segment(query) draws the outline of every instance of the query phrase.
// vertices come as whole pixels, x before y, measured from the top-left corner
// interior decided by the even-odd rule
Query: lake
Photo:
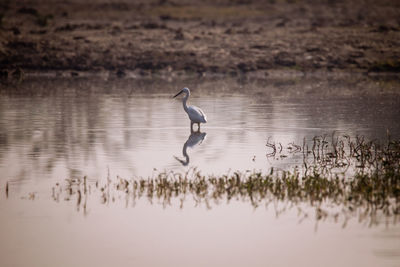
[[[384,143],[388,137],[400,139],[400,87],[397,79],[366,78],[362,76],[330,77],[270,77],[266,79],[252,79],[227,77],[158,79],[119,79],[114,77],[94,76],[74,78],[42,75],[29,77],[21,83],[5,86],[0,91],[0,233],[2,237],[0,266],[133,266],[294,266],[397,266],[400,261],[400,228],[397,217],[378,219],[378,223],[372,225],[356,216],[344,220],[328,217],[324,220],[316,220],[315,208],[307,203],[295,205],[285,199],[256,208],[245,201],[237,200],[199,203],[189,197],[183,201],[176,199],[167,204],[142,198],[133,202],[117,191],[111,191],[112,198],[103,201],[97,183],[103,184],[106,178],[118,183],[118,177],[132,180],[157,176],[161,172],[185,173],[198,170],[203,175],[222,175],[239,171],[268,173],[271,169],[292,171],[303,166],[303,155],[294,151],[298,147],[312,146],[314,137],[330,139],[346,137],[354,140],[359,137]],[[207,115],[208,122],[201,125],[201,132],[190,133],[189,120],[182,107],[181,98],[171,98],[184,87],[192,89],[189,103],[201,107]],[[92,193],[84,196],[85,205],[76,205],[76,195],[61,194],[60,198],[55,199],[54,190],[65,185],[65,179],[81,179],[86,176]],[[276,144],[280,153],[272,153],[270,144]]]

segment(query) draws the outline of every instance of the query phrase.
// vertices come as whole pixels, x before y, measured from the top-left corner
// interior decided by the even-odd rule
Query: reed
[[[195,206],[205,205],[208,209],[221,203],[231,203],[237,201],[248,203],[254,208],[267,207],[272,203],[286,203],[292,207],[296,205],[300,211],[304,205],[314,208],[316,220],[322,220],[330,217],[336,220],[342,216],[345,225],[350,217],[358,217],[360,221],[367,221],[371,225],[379,224],[382,218],[393,218],[397,222],[400,212],[400,141],[390,139],[381,144],[375,141],[368,141],[359,135],[353,139],[346,135],[338,137],[333,134],[330,138],[323,136],[314,137],[310,148],[304,141],[302,145],[291,143],[285,146],[267,140],[266,146],[273,151],[265,153],[267,157],[278,157],[282,154],[292,154],[301,153],[303,157],[303,167],[288,171],[277,171],[272,168],[266,173],[250,171],[221,175],[204,175],[194,167],[184,173],[168,172],[160,172],[151,178],[137,178],[127,179],[117,176],[114,180],[110,176],[109,171],[105,182],[84,179],[68,179],[62,189],[58,184],[53,190],[53,199],[58,202],[62,193],[67,201],[76,196],[78,209],[83,204],[86,211],[86,197],[92,194],[91,186],[94,185],[94,192],[100,192],[101,203],[106,204],[125,198],[126,206],[133,205],[141,199],[146,199],[151,203],[160,203],[164,208],[178,204],[181,209],[189,198],[193,200]],[[342,172],[332,171],[339,168]]]

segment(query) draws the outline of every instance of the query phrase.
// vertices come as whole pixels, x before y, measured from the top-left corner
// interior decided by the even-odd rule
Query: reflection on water
[[[198,131],[199,132],[191,132],[190,136],[184,144],[182,150],[183,158],[184,156],[185,160],[182,160],[177,157],[174,158],[179,161],[183,166],[187,166],[188,165],[190,160],[187,152],[187,148],[192,148],[196,146],[201,144],[205,138],[206,134],[204,131],[203,133]]]
[[[186,81],[160,82],[135,80],[37,79],[27,80],[14,88],[0,89],[0,236],[1,266],[263,266],[397,266],[400,260],[398,239],[386,237],[399,235],[398,177],[385,170],[385,176],[373,176],[378,148],[387,145],[387,131],[397,141],[400,136],[400,98],[396,95],[378,95],[369,93],[387,90],[378,82],[355,82],[349,77],[349,83],[320,79],[317,83],[304,80],[254,82],[250,81]],[[176,90],[185,86],[198,90],[190,102],[203,108],[208,117],[202,133],[190,133],[187,117],[171,98]],[[379,157],[379,165],[388,167],[386,157]],[[345,179],[357,175],[361,178]],[[285,170],[292,172],[284,177]]]
[[[156,200],[164,207],[176,205],[178,199],[181,210],[188,198],[193,200],[196,206],[204,203],[209,210],[214,202],[217,206],[221,202],[229,203],[234,200],[240,200],[250,204],[255,208],[262,206],[268,207],[271,203],[284,202],[284,208],[279,210],[275,209],[276,214],[282,213],[289,207],[297,207],[301,218],[308,217],[308,213],[303,213],[304,206],[308,210],[314,208],[314,217],[318,220],[333,218],[335,222],[341,220],[344,227],[351,218],[358,217],[359,222],[367,221],[370,226],[379,224],[385,219],[392,219],[393,225],[397,224],[400,213],[400,201],[398,197],[400,186],[400,142],[389,140],[383,145],[373,141],[367,141],[359,137],[354,140],[347,136],[338,139],[333,136],[331,143],[324,137],[320,138],[316,137],[312,148],[291,144],[290,149],[294,153],[302,153],[304,167],[303,172],[296,168],[294,172],[271,170],[269,174],[264,174],[260,172],[239,172],[218,176],[211,175],[205,176],[199,171],[192,169],[185,173],[164,172],[158,173],[155,177],[137,180],[132,180],[119,177],[115,180],[108,177],[105,182],[98,181],[88,184],[86,176],[82,179],[67,179],[67,184],[53,186],[53,199],[59,203],[62,194],[67,202],[76,197],[77,211],[83,205],[84,215],[86,210],[86,199],[92,186],[97,194],[101,193],[101,202],[108,205],[110,201],[121,201],[114,196],[121,196],[126,206],[133,205],[142,198],[147,198],[151,204]],[[191,134],[184,145],[183,153],[186,157],[186,161],[177,159],[183,164],[187,164],[189,160],[186,150],[188,146],[196,145],[204,139],[205,133],[196,132]],[[274,150],[273,154],[278,153],[275,145],[270,145]],[[86,198],[82,203],[82,196]]]
[[[250,93],[230,92],[223,87],[212,84],[190,86],[202,93],[193,93],[192,103],[202,107],[207,114],[209,122],[202,129],[207,133],[207,144],[198,147],[190,153],[193,158],[187,166],[183,166],[173,158],[181,153],[182,142],[190,131],[186,115],[171,97],[180,86],[172,84],[163,91],[150,90],[147,94],[143,88],[153,88],[157,85],[139,85],[134,89],[128,84],[120,84],[118,88],[112,84],[90,86],[86,84],[50,84],[46,89],[45,84],[36,83],[38,93],[30,96],[23,94],[3,94],[0,99],[0,167],[2,183],[6,181],[33,181],[39,182],[44,179],[89,177],[94,178],[105,177],[109,168],[111,173],[127,177],[152,175],[154,169],[184,171],[188,167],[197,167],[207,173],[223,174],[233,167],[238,170],[266,170],[272,167],[289,168],[297,164],[296,158],[281,158],[273,163],[265,155],[270,152],[266,145],[268,138],[277,143],[288,144],[292,142],[301,144],[304,138],[310,143],[315,135],[330,134],[334,131],[352,136],[360,134],[372,139],[385,139],[387,128],[395,138],[400,135],[400,127],[398,122],[400,101],[399,97],[358,97],[318,96],[284,97],[272,95],[256,86],[242,86],[242,91]]]

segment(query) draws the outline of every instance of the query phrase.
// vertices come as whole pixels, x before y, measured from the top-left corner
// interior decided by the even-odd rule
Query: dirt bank
[[[202,74],[207,72],[234,75],[255,71],[292,70],[308,72],[313,71],[400,72],[400,1],[307,1],[283,0],[255,1],[248,0],[226,1],[187,1],[183,0],[163,1],[113,1],[99,0],[85,1],[71,0],[65,3],[52,0],[27,1],[1,1],[0,58],[0,67],[3,76],[17,69],[24,71],[111,71],[120,76],[133,72],[143,75],[156,72],[165,73],[177,71]]]

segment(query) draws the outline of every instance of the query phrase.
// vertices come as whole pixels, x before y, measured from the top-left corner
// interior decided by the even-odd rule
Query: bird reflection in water
[[[201,144],[205,138],[206,134],[204,131],[203,133],[198,131],[193,132],[193,130],[185,143],[184,143],[182,151],[185,160],[182,160],[175,156],[175,159],[179,161],[183,166],[187,166],[189,163],[189,156],[187,153],[187,147],[192,148],[196,146]]]

